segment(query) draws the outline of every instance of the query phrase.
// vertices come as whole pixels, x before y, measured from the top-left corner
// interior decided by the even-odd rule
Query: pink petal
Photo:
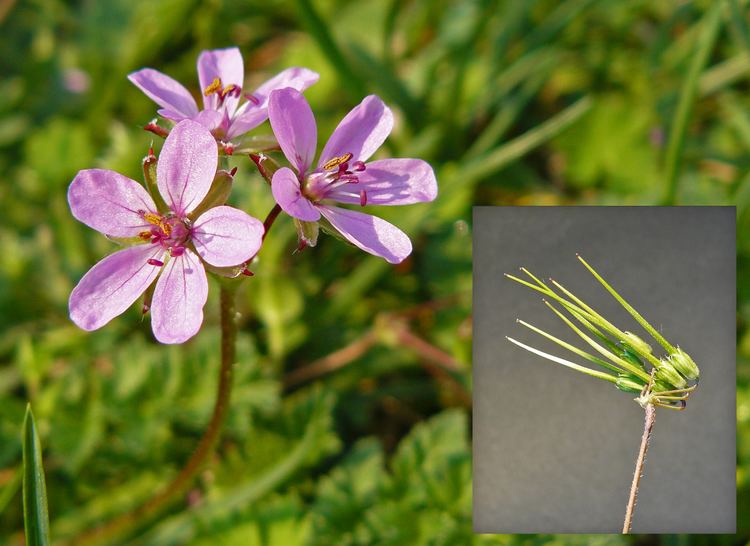
[[[146,263],[150,259],[161,259],[165,251],[159,245],[143,244],[121,250],[104,258],[88,271],[73,290],[69,299],[69,310],[71,320],[82,329],[89,331],[100,328],[129,308],[154,280],[159,273],[160,268]]]
[[[201,112],[192,118],[192,120],[198,123],[210,131],[214,131],[220,127],[224,118],[224,114],[215,110],[202,110]]]
[[[192,233],[192,240],[196,250],[203,260],[214,266],[221,267],[238,265],[253,257],[261,247],[264,230],[263,223],[240,210],[227,206],[219,206],[208,210],[196,220]]]
[[[286,157],[301,175],[305,174],[312,163],[315,155],[317,139],[317,132],[316,123],[310,107],[303,95],[298,91],[291,88],[286,88],[271,92],[268,107],[268,113],[271,126],[279,144]]]
[[[180,83],[166,75],[153,69],[145,68],[128,75],[128,79],[150,98],[163,108],[186,117],[191,117],[199,113],[195,100],[186,88]]]
[[[205,89],[212,84],[215,78],[220,78],[222,89],[232,84],[242,89],[244,78],[244,69],[242,56],[238,48],[234,48],[219,49],[203,51],[198,58],[197,67],[203,100],[204,108],[216,110],[223,109],[219,104],[219,95],[215,93],[205,97]],[[239,101],[239,97],[234,95],[227,95],[222,105],[231,113],[234,112]]]
[[[192,116],[187,116],[181,113],[176,112],[172,110],[164,108],[161,108],[157,110],[158,115],[162,117],[170,120],[176,122],[182,121],[184,119],[188,119]]]
[[[268,116],[267,108],[271,92],[275,90],[289,87],[299,91],[303,91],[318,81],[320,75],[306,68],[294,67],[285,70],[263,83],[252,94],[255,101],[248,100],[237,110],[227,137],[231,138],[245,133],[261,124]]]
[[[181,256],[169,259],[156,284],[151,305],[152,327],[156,339],[164,344],[182,343],[197,333],[203,321],[203,308],[207,300],[208,284],[205,270],[198,257],[191,251],[186,249]]]
[[[334,131],[324,148],[319,160],[319,167],[331,160],[349,153],[353,154],[352,161],[365,161],[380,147],[392,130],[393,122],[393,116],[390,109],[376,95],[370,95],[347,114]]]
[[[407,235],[391,224],[377,217],[350,210],[335,207],[319,206],[320,212],[331,224],[338,231],[350,242],[361,249],[369,253],[383,258],[390,263],[399,263],[409,256],[412,250],[411,242]]]
[[[166,202],[175,213],[182,216],[194,209],[208,193],[216,171],[218,159],[218,149],[214,138],[208,130],[201,125],[191,120],[183,120],[174,127],[166,139],[157,163],[157,185]]]
[[[141,231],[150,227],[138,211],[155,212],[157,207],[148,193],[141,185],[129,178],[113,171],[98,169],[80,170],[68,188],[68,200],[73,216],[86,225],[106,235],[117,237],[134,237]]]
[[[366,203],[374,205],[402,205],[433,201],[437,195],[437,184],[432,167],[424,161],[417,159],[385,159],[366,164],[366,170],[362,172],[357,172],[359,182],[355,184],[347,184],[331,192],[327,197],[343,203],[354,204],[360,204],[360,191],[366,191]]]
[[[302,194],[299,181],[293,170],[284,167],[275,172],[272,179],[272,193],[276,201],[282,209],[289,215],[304,221],[316,221],[320,218],[320,214],[315,206]]]

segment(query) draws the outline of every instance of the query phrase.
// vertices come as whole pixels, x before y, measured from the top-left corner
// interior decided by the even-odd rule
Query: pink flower
[[[278,170],[272,177],[272,191],[276,201],[286,213],[302,221],[315,222],[324,217],[344,238],[364,251],[383,258],[391,263],[400,263],[412,252],[412,245],[407,235],[391,224],[377,217],[347,209],[336,207],[335,203],[358,205],[401,205],[432,201],[437,197],[437,183],[430,164],[418,159],[385,159],[365,163],[389,135],[393,124],[392,113],[376,95],[368,96],[341,121],[323,149],[316,168],[312,169],[316,150],[317,130],[314,116],[305,98],[295,89],[288,88],[272,92],[269,102],[269,119],[275,135],[284,154],[297,172],[285,167]]]
[[[186,120],[177,124],[165,141],[157,166],[157,186],[169,210],[161,213],[144,187],[129,178],[113,171],[94,169],[80,171],[69,186],[68,199],[72,213],[79,221],[110,237],[131,239],[139,244],[118,251],[102,260],[87,272],[72,292],[69,301],[70,317],[75,324],[87,331],[98,329],[123,312],[157,279],[151,304],[152,328],[156,339],[163,343],[181,343],[196,334],[202,323],[208,288],[207,278],[201,259],[211,265],[221,267],[238,265],[253,257],[261,246],[264,229],[260,221],[235,208],[224,206],[212,207],[195,219],[191,215],[207,195],[217,170],[218,155],[217,144],[208,130],[193,121]]]
[[[319,74],[305,68],[288,68],[264,83],[251,94],[243,92],[244,74],[243,60],[238,47],[203,51],[198,58],[197,67],[202,94],[204,110],[199,111],[194,98],[185,87],[165,74],[150,68],[145,68],[129,74],[128,79],[161,107],[157,112],[162,116],[176,122],[186,119],[197,121],[213,132],[218,137],[230,140],[245,133],[258,126],[267,119],[268,97],[273,90],[289,87],[302,91],[318,81]],[[239,105],[244,97],[245,102]]]

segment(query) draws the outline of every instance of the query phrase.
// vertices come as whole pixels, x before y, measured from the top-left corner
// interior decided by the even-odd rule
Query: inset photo
[[[734,533],[736,528],[736,302],[735,207],[474,207],[473,286],[474,345],[473,350],[473,525],[476,533]]]

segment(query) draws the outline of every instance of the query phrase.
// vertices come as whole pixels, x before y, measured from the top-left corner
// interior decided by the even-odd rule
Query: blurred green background
[[[237,372],[230,416],[217,455],[186,498],[157,521],[142,527],[125,542],[134,545],[197,545],[702,544],[747,544],[750,483],[750,23],[747,1],[588,0],[270,1],[111,0],[106,1],[0,0],[0,370],[0,542],[23,544],[20,486],[20,433],[26,401],[32,401],[44,449],[53,540],[73,540],[83,531],[142,502],[175,474],[194,448],[213,407],[218,366],[218,292],[214,283],[202,332],[185,346],[159,346],[135,308],[94,334],[78,330],[67,318],[68,293],[85,271],[115,246],[71,217],[64,193],[79,168],[110,168],[140,180],[140,162],[154,137],[140,128],[155,115],[155,105],[125,79],[128,72],[146,66],[158,68],[198,93],[195,60],[200,50],[237,45],[244,54],[249,89],[286,66],[301,65],[320,72],[321,81],[305,93],[318,119],[321,141],[364,95],[377,92],[395,111],[398,125],[381,154],[428,159],[436,169],[441,192],[435,203],[373,211],[403,228],[414,240],[414,255],[396,268],[325,235],[316,248],[295,254],[294,225],[282,215],[268,238],[254,273],[238,294],[241,319]],[[738,535],[722,537],[474,536],[471,527],[471,206],[476,205],[736,204],[738,217]],[[230,164],[239,167],[231,202],[262,219],[274,204],[269,190],[247,157],[233,157]],[[267,123],[253,134],[270,134]]]

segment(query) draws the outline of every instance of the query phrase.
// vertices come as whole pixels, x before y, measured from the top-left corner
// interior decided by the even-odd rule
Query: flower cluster
[[[315,246],[320,222],[363,251],[397,264],[411,254],[412,246],[408,236],[391,224],[375,216],[338,206],[401,205],[435,200],[438,191],[433,169],[423,160],[402,158],[368,161],[388,136],[393,126],[393,114],[377,96],[368,96],[339,123],[315,163],[317,130],[313,112],[301,92],[318,81],[318,74],[305,68],[288,68],[249,93],[244,90],[244,65],[238,48],[203,51],[196,64],[204,107],[200,111],[190,91],[172,78],[148,67],[128,75],[129,80],[160,106],[158,114],[173,123],[157,161],[152,151],[144,161],[146,187],[118,173],[100,169],[80,170],[69,187],[68,199],[73,215],[85,224],[126,247],[104,258],[86,273],[71,293],[69,304],[71,320],[85,330],[97,330],[130,307],[145,292],[144,312],[150,311],[154,336],[162,343],[182,343],[196,334],[201,325],[208,291],[207,270],[231,276],[247,273],[246,265],[256,256],[279,208],[295,219],[301,246]],[[226,205],[235,171],[219,169],[219,153],[236,149],[235,141],[262,124],[268,118],[278,147],[292,166],[266,170],[256,161],[261,174],[269,180],[276,205],[265,224],[243,211]]]

